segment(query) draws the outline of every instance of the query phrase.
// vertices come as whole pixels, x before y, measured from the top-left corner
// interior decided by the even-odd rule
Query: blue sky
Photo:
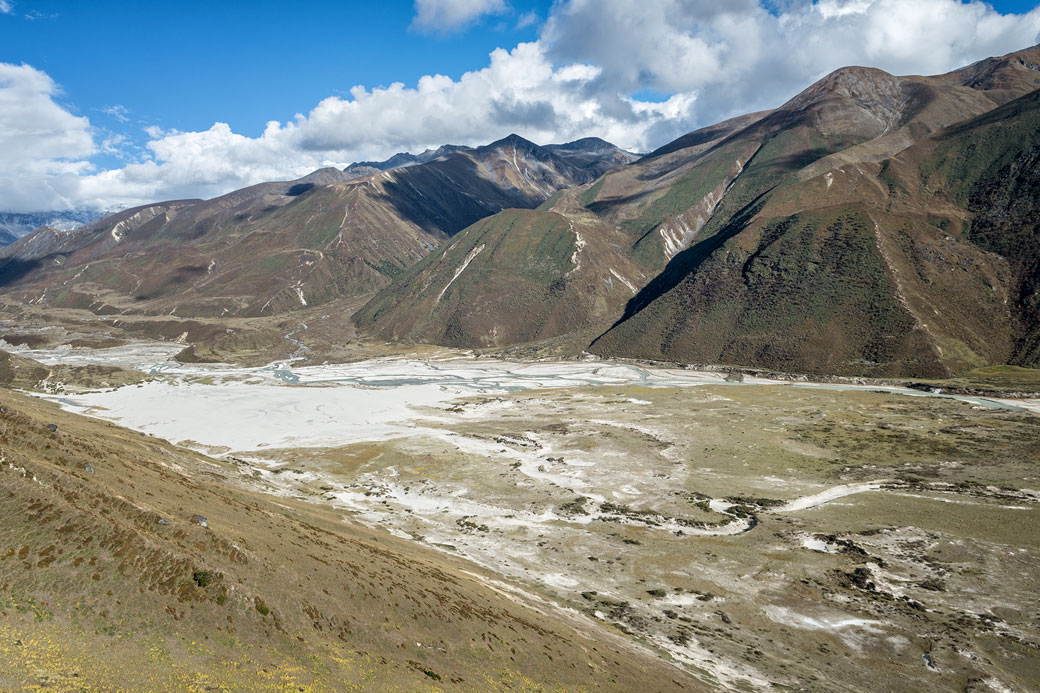
[[[94,124],[122,134],[140,147],[149,139],[144,128],[152,124],[166,130],[204,130],[218,120],[229,124],[235,132],[252,137],[259,136],[268,120],[288,120],[328,96],[343,95],[354,85],[382,86],[397,82],[413,84],[424,74],[438,73],[457,78],[466,71],[483,66],[492,49],[537,39],[538,24],[546,17],[552,2],[511,2],[507,12],[479,18],[456,31],[423,31],[411,25],[416,12],[410,0],[379,2],[325,2],[290,8],[283,2],[254,1],[245,9],[237,2],[178,2],[175,9],[158,2],[129,3],[106,0],[91,2],[43,2],[10,0],[14,13],[0,16],[0,62],[26,63],[45,71],[63,87],[62,101],[72,113],[88,116]],[[122,157],[102,154],[93,158],[98,165],[117,166]]]
[[[236,132],[257,137],[269,119],[286,120],[327,96],[341,95],[356,84],[376,86],[399,82],[412,85],[424,74],[440,73],[457,79],[463,72],[483,67],[491,50],[537,39],[539,22],[548,16],[551,0],[538,2],[511,0],[509,12],[482,17],[459,32],[421,32],[410,27],[415,13],[412,1],[288,3],[259,0],[247,4],[224,2],[133,3],[99,0],[87,3],[11,0],[15,14],[0,17],[0,62],[27,63],[46,72],[62,86],[67,104],[75,111],[103,121],[105,108],[122,104],[137,121],[182,130],[207,129],[216,119],[229,123]],[[1021,13],[1034,8],[1037,3],[1026,0],[1004,0],[990,3],[1001,13]],[[539,21],[517,29],[518,21],[532,11]],[[661,98],[652,91],[644,96]]]
[[[0,153],[0,211],[89,206],[120,206],[166,197],[209,196],[265,179],[295,177],[321,165],[338,165],[446,143],[480,144],[514,132],[544,143],[597,134],[634,150],[647,150],[689,130],[742,112],[776,106],[827,72],[848,63],[872,65],[899,74],[933,74],[1040,42],[1040,12],[1035,1],[1009,0],[987,3],[950,0],[580,0],[437,0],[306,3],[149,2],[0,0]]]
[[[100,118],[104,107],[122,105],[140,121],[182,130],[207,129],[216,119],[229,123],[236,132],[256,137],[270,119],[286,120],[328,96],[342,95],[355,84],[376,86],[399,82],[414,84],[423,74],[440,73],[457,79],[463,72],[484,66],[491,50],[537,39],[537,23],[517,28],[518,21],[532,10],[544,20],[551,2],[511,2],[512,11],[485,17],[457,33],[425,32],[410,28],[415,12],[411,1],[298,3],[252,1],[246,4],[226,2],[133,3],[97,0],[88,3],[11,0],[16,14],[0,17],[0,62],[27,63],[50,74],[63,88],[66,100],[77,112]]]

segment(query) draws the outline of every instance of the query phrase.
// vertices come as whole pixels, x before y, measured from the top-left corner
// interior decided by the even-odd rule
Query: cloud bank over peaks
[[[514,132],[541,144],[597,135],[633,151],[648,151],[688,131],[734,115],[777,106],[825,74],[844,65],[870,65],[898,74],[934,74],[1040,43],[1040,7],[1022,15],[1002,15],[986,3],[945,0],[773,0],[768,5],[751,0],[570,0],[554,4],[537,40],[492,52],[486,65],[455,78],[430,73],[411,85],[396,83],[381,87],[353,86],[346,97],[332,96],[287,122],[270,121],[259,137],[242,136],[220,121],[202,132],[149,130],[144,158],[116,169],[96,171],[89,158],[119,146],[119,138],[106,137],[55,99],[61,95],[49,76],[29,66],[0,64],[0,211],[32,211],[81,207],[109,208],[182,197],[212,197],[259,181],[296,178],[324,165],[342,167],[356,160],[381,159],[399,151],[420,151],[447,143],[480,145]],[[487,13],[508,10],[504,0],[416,0],[415,25],[438,31],[461,27]]]
[[[328,97],[309,112],[285,123],[270,120],[261,136],[253,138],[234,133],[227,124],[218,122],[203,132],[149,130],[148,160],[94,173],[86,159],[76,162],[80,175],[70,180],[36,175],[36,196],[11,197],[0,188],[0,210],[33,211],[83,205],[102,208],[142,204],[160,199],[210,197],[262,181],[299,177],[323,166],[343,167],[358,160],[383,158],[398,151],[419,151],[448,143],[478,145],[490,142],[514,131],[539,143],[560,142],[593,134],[639,148],[655,124],[680,117],[688,107],[689,97],[678,95],[662,103],[644,103],[616,94],[607,97],[596,88],[602,69],[577,63],[554,68],[538,43],[523,43],[510,50],[493,50],[488,67],[463,74],[457,81],[442,75],[424,76],[413,88],[400,83],[378,88],[354,87],[347,98]],[[94,152],[86,118],[80,118],[78,132],[88,146],[77,149],[84,158]],[[61,111],[47,91],[40,91],[33,99]],[[0,130],[6,130],[6,115],[0,112]],[[0,169],[0,181],[9,173]]]
[[[999,55],[1040,43],[1040,7],[1024,15],[1001,15],[985,2],[952,0],[796,0],[771,3],[773,10],[755,0],[731,0],[725,4],[706,0],[572,0],[558,7],[543,29],[542,40],[552,61],[582,60],[603,67],[604,88],[628,94],[649,88],[664,93],[696,94],[696,104],[689,125],[705,125],[737,114],[775,107],[817,79],[838,68],[851,65],[875,66],[894,74],[939,74],[989,56]]]

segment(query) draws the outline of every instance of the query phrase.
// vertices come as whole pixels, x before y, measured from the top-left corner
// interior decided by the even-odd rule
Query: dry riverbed
[[[925,397],[859,388],[827,389],[761,381],[728,385],[717,375],[592,361],[522,363],[469,358],[391,359],[324,367],[294,368],[286,363],[255,369],[173,364],[140,349],[130,361],[106,361],[151,372],[158,380],[106,392],[65,396],[64,406],[237,460],[242,484],[343,509],[344,516],[470,559],[529,591],[613,627],[714,684],[732,689],[867,690],[1029,690],[1040,682],[1040,579],[1040,416],[978,400]]]

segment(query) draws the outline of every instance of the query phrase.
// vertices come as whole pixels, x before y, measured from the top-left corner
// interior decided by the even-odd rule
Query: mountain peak
[[[987,58],[947,74],[942,77],[955,83],[985,92],[990,99],[1000,103],[1004,103],[1015,98],[1023,90],[1034,90],[1040,83],[1040,45],[1000,56]]]
[[[505,137],[488,145],[487,148],[495,148],[508,145],[518,148],[529,149],[540,148],[540,146],[514,133],[511,133]]]
[[[351,176],[343,171],[334,167],[323,167],[297,180],[292,182],[296,184],[304,184],[325,185],[343,181],[350,180]]]
[[[903,79],[876,68],[857,66],[848,66],[832,71],[799,94],[781,108],[783,110],[800,110],[833,96],[843,96],[858,101],[870,101],[879,98],[899,98],[899,88]]]
[[[453,153],[470,149],[470,147],[464,145],[444,144],[435,149],[426,149],[416,157],[424,161],[428,161]]]
[[[7,245],[41,227],[51,227],[57,230],[70,230],[90,223],[109,213],[91,209],[78,209],[63,211],[45,211],[26,213],[0,212],[0,246]]]
[[[561,144],[547,145],[547,148],[556,150],[593,152],[614,149],[619,149],[615,145],[598,137],[587,137]]]

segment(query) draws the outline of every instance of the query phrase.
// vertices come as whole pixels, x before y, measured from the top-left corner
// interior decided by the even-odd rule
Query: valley
[[[771,105],[747,99],[708,112],[725,121],[704,125],[700,91],[615,90],[600,64],[555,65],[538,41],[491,53],[492,69],[350,92],[251,139],[218,122],[207,134],[147,126],[147,152],[117,137],[89,150],[126,164],[116,171],[61,158],[30,169],[70,196],[77,180],[134,187],[131,208],[0,213],[0,407],[0,690],[373,691],[953,691],[972,693],[1040,690],[1040,45],[916,74],[826,63]],[[141,188],[184,145],[198,157],[173,187]],[[794,3],[835,23],[868,11],[871,3]],[[541,91],[572,94],[565,129],[541,126],[565,115]],[[40,71],[42,101],[87,127],[50,98],[61,89]],[[498,80],[491,105],[469,113],[470,97]],[[463,145],[432,142],[418,131],[465,135]],[[382,102],[389,122],[350,120]],[[548,11],[558,19],[581,3],[558,2]],[[130,111],[109,105],[99,111],[125,123]],[[951,3],[957,11],[985,11],[981,3]],[[624,149],[591,133],[627,137]],[[236,157],[260,141],[264,156]],[[34,67],[0,65],[24,78]],[[152,188],[170,197],[143,203]]]
[[[511,361],[444,350],[315,367],[284,360],[259,367],[172,363],[177,345],[145,343],[107,349],[14,349],[43,364],[101,364],[145,373],[150,380],[100,392],[71,386],[45,396],[70,411],[106,420],[217,458],[231,487],[309,506],[491,571],[495,590],[562,609],[578,622],[606,627],[636,647],[647,648],[710,687],[759,690],[796,685],[829,691],[867,673],[894,689],[1004,685],[1012,689],[1037,675],[1036,578],[1026,567],[1037,561],[1040,509],[1036,461],[1040,456],[1040,401],[944,396],[892,386],[790,382],[754,377],[727,383],[726,374],[595,359]],[[999,596],[980,588],[1001,580]]]

